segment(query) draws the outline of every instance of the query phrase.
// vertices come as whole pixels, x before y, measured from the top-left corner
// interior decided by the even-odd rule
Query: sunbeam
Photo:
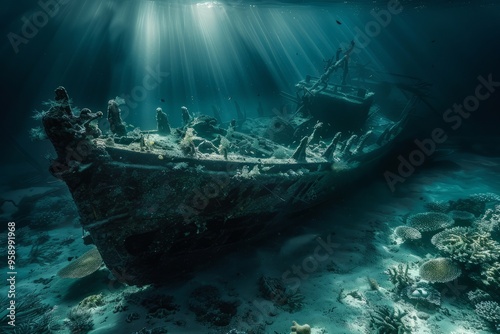
[[[125,102],[124,108],[131,123],[143,126],[152,126],[151,113],[160,105],[171,113],[174,122],[180,122],[180,107],[184,105],[195,113],[207,113],[213,104],[221,108],[225,122],[234,117],[234,101],[238,101],[245,109],[256,110],[260,102],[268,101],[268,109],[279,108],[278,98],[280,91],[293,92],[295,83],[307,75],[320,76],[324,70],[324,61],[332,58],[339,46],[348,46],[363,25],[362,17],[356,14],[360,9],[353,5],[352,14],[334,4],[320,9],[308,6],[288,7],[277,5],[261,6],[210,1],[203,2],[129,1],[123,4],[112,0],[98,2],[87,0],[76,3],[68,3],[54,19],[54,32],[50,47],[61,47],[59,67],[45,76],[46,84],[55,80],[64,83],[78,76],[83,84],[73,89],[75,98],[81,95],[97,109],[103,109],[108,99],[120,96]],[[383,69],[372,50],[378,47],[374,41],[369,48],[360,48],[353,56],[353,61]],[[158,80],[148,83],[149,76],[156,76]],[[342,26],[335,23],[342,16]],[[380,50],[385,57],[388,50]],[[69,41],[68,36],[79,36]]]

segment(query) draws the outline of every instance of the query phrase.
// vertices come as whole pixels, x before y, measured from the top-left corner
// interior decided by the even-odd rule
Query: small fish
[[[436,41],[437,40],[432,40],[431,43],[435,43]]]
[[[70,261],[74,258],[73,255],[72,257],[68,257],[67,260]]]
[[[163,98],[160,99],[161,102],[165,102],[165,99]]]
[[[339,25],[343,24],[338,20],[336,20],[336,23]]]

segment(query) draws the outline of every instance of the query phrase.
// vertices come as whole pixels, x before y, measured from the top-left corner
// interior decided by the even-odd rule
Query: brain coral
[[[416,229],[412,227],[406,226],[399,226],[395,228],[394,232],[396,235],[404,240],[413,240],[420,239],[422,236],[420,232]]]
[[[441,251],[454,260],[465,263],[474,264],[480,264],[486,262],[491,262],[497,260],[500,255],[500,245],[490,237],[489,233],[462,227],[456,227],[440,232],[432,237],[431,242]]]
[[[455,279],[461,275],[461,271],[459,267],[454,264],[450,259],[444,258],[435,258],[427,261],[420,266],[419,270],[419,274],[421,278],[430,282],[436,282],[443,283],[451,281]]]
[[[407,221],[408,225],[422,232],[433,231],[448,227],[454,224],[454,220],[446,214],[437,212],[427,212],[423,213],[420,213],[409,216]]]

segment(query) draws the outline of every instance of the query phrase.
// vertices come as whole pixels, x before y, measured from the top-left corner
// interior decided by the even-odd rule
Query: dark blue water
[[[347,83],[374,82],[425,84],[425,103],[420,103],[407,139],[384,162],[383,170],[397,171],[402,158],[407,159],[416,148],[415,139],[422,141],[432,137],[433,129],[444,128],[448,139],[435,149],[445,149],[429,158],[426,164],[404,182],[397,183],[397,191],[389,192],[383,172],[374,172],[365,192],[356,186],[341,204],[329,203],[318,212],[299,218],[304,221],[313,216],[313,230],[298,229],[265,246],[275,250],[288,241],[282,249],[314,249],[310,235],[330,233],[332,220],[349,227],[351,214],[360,219],[348,238],[357,239],[359,229],[368,235],[353,247],[350,241],[339,241],[352,257],[373,252],[371,244],[379,233],[388,235],[409,214],[424,210],[424,202],[445,201],[467,198],[471,193],[498,191],[500,100],[500,1],[131,1],[55,0],[18,2],[10,0],[0,4],[1,119],[0,124],[0,192],[2,221],[14,220],[23,226],[32,225],[31,238],[58,226],[71,226],[79,244],[78,214],[64,185],[48,174],[48,156],[54,156],[53,147],[46,141],[31,141],[29,131],[40,124],[33,117],[34,111],[48,109],[42,102],[53,98],[54,89],[61,85],[66,88],[76,107],[105,112],[109,99],[123,98],[122,115],[126,123],[144,130],[156,129],[155,111],[158,106],[168,113],[174,128],[182,125],[180,106],[186,106],[195,115],[212,114],[212,106],[219,108],[224,123],[236,117],[236,104],[250,117],[257,117],[259,106],[267,113],[296,107],[282,99],[281,92],[295,94],[295,84],[307,75],[319,76],[339,48],[345,50],[354,42]],[[116,292],[115,282],[102,273],[99,280],[61,287],[63,298],[51,290],[47,304],[73,306],[87,295],[108,289]],[[67,260],[81,254],[68,235],[57,235],[57,254],[37,256],[31,254],[33,239],[22,250],[36,270],[55,258]],[[322,318],[316,321],[330,333],[357,332],[334,319],[330,328]],[[194,326],[174,324],[168,330],[182,329],[182,333],[206,333],[202,321]],[[272,330],[254,333],[288,333],[288,314],[273,324]],[[334,273],[346,285],[356,279],[330,266],[324,275]],[[237,291],[239,278],[254,275],[243,269],[228,280]],[[374,276],[383,277],[383,286],[389,289],[381,265],[374,266]],[[370,263],[359,264],[358,280],[371,270]],[[338,294],[340,283],[334,289],[319,279],[318,287],[331,289],[324,293]],[[453,305],[457,309],[475,315],[471,304]],[[379,264],[394,260],[395,252],[377,259]],[[292,263],[278,261],[267,265],[282,269]],[[493,331],[495,321],[481,327],[485,334]],[[228,333],[230,327],[212,328],[210,333]],[[470,291],[476,286],[469,279],[461,281]],[[329,204],[341,206],[340,216],[334,214]],[[460,329],[443,325],[441,332]],[[26,288],[42,290],[40,286],[29,283]],[[331,307],[343,307],[332,297]],[[122,333],[114,327],[105,333]],[[390,250],[393,245],[376,245]],[[105,132],[108,124],[99,122]],[[351,266],[350,258],[341,264]],[[84,286],[86,294],[76,293]],[[340,83],[340,75],[331,79]]]
[[[331,58],[337,48],[355,39],[358,45],[353,61],[373,71],[397,73],[418,77],[432,84],[436,107],[441,110],[474,89],[477,76],[495,72],[498,52],[499,8],[493,3],[451,3],[403,2],[391,13],[386,2],[357,2],[351,3],[321,2],[232,2],[226,5],[219,2],[193,2],[189,5],[173,4],[169,1],[85,2],[75,3],[70,1],[53,8],[49,6],[2,4],[2,61],[4,68],[3,92],[8,96],[6,122],[19,128],[28,127],[30,111],[39,107],[38,102],[51,96],[55,86],[65,85],[76,104],[96,110],[103,109],[108,99],[117,96],[129,96],[130,122],[145,127],[153,126],[153,121],[145,114],[159,105],[167,109],[176,109],[183,104],[201,113],[208,105],[217,104],[224,110],[231,108],[231,99],[240,101],[249,112],[255,112],[259,100],[266,102],[266,108],[280,107],[276,99],[280,90],[292,92],[294,83],[306,74],[319,75],[323,69],[323,60]],[[143,83],[152,70],[160,72],[159,82]],[[31,14],[35,23],[25,23]],[[487,115],[482,107],[479,113]],[[171,116],[178,119],[178,113]]]

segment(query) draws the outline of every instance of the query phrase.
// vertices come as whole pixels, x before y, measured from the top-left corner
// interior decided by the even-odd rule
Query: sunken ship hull
[[[225,250],[240,243],[257,239],[283,226],[285,216],[313,207],[372,170],[393,147],[405,126],[408,112],[403,112],[401,119],[377,129],[373,128],[354,146],[354,135],[341,142],[336,135],[328,147],[317,144],[312,159],[306,152],[308,140],[302,140],[303,154],[298,157],[296,150],[292,157],[267,159],[256,156],[247,159],[236,154],[227,156],[210,154],[200,155],[178,154],[169,143],[160,145],[166,136],[160,136],[154,132],[147,132],[149,145],[142,134],[138,137],[123,136],[103,137],[89,131],[89,122],[103,115],[83,111],[77,118],[71,111],[66,91],[60,86],[56,91],[56,104],[48,111],[43,120],[45,130],[58,155],[51,167],[51,172],[66,183],[78,207],[82,226],[98,249],[106,265],[117,279],[128,284],[140,285],[163,282],[188,272],[196,265],[208,263]],[[258,139],[266,152],[282,148],[265,139]],[[234,133],[231,137],[233,142],[251,140],[256,138]],[[230,133],[218,131],[229,137]],[[413,105],[410,101],[406,109]]]
[[[185,170],[176,170],[177,161],[160,160],[155,156],[145,157],[140,153],[125,153],[110,149],[110,160],[76,175],[77,180],[65,179],[82,216],[81,225],[88,231],[99,250],[107,266],[127,283],[140,284],[163,281],[188,270],[192,266],[209,261],[221,251],[241,241],[255,239],[273,231],[278,227],[283,216],[309,208],[324,200],[337,189],[363,175],[374,166],[383,152],[357,169],[344,172],[334,172],[330,163],[274,166],[273,172],[262,172],[253,178],[239,178],[237,172],[249,164],[217,162],[181,161],[188,164]],[[158,271],[158,267],[175,269],[174,273],[164,270]],[[203,166],[203,172],[198,172],[195,166]]]

